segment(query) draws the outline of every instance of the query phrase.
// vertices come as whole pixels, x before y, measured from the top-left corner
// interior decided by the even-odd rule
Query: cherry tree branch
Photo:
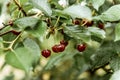
[[[17,0],[13,0],[18,7],[20,11],[21,9],[21,12],[25,15],[23,16],[27,16],[26,12],[24,10],[20,4]]]

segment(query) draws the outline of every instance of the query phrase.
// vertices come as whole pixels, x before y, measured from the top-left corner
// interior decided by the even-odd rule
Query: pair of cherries
[[[52,51],[56,53],[62,52],[66,49],[65,48],[68,44],[68,42],[64,40],[60,41],[60,44],[56,45],[55,44],[52,48]],[[51,55],[51,51],[49,49],[45,49],[47,50],[44,50],[40,53],[42,53],[42,57],[43,56],[46,58],[50,56]]]

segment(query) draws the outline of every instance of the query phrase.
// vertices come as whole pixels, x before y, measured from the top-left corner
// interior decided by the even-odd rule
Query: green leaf
[[[116,50],[119,55],[120,53],[120,41],[116,41],[114,45],[114,49]],[[112,44],[112,43],[111,42],[111,44]]]
[[[110,65],[113,70],[116,71],[120,70],[120,57],[116,56],[118,57],[115,57],[110,61]]]
[[[38,18],[32,17],[25,17],[17,19],[14,23],[15,24],[19,27],[23,29],[25,29],[27,27],[31,27],[32,28],[36,25],[39,20]]]
[[[83,55],[82,55],[87,63],[90,63],[91,57],[96,51],[96,50],[93,46],[89,47],[88,45],[87,49],[83,52]],[[94,45],[95,45],[95,44],[94,43]]]
[[[108,63],[109,61],[110,63],[111,58],[115,57],[116,53],[113,49],[108,47],[109,48],[105,47],[101,47],[98,51],[97,50],[91,58],[92,60],[92,66],[95,68],[99,67]]]
[[[85,67],[86,63],[85,59],[82,55],[78,53],[78,55],[77,53],[74,57],[75,63],[75,67],[80,70],[84,67],[83,66]],[[87,68],[89,67],[87,66],[86,66]]]
[[[100,6],[104,4],[105,0],[92,0],[92,4],[95,9],[98,10]]]
[[[115,40],[113,41],[119,41],[120,39],[120,23],[118,23],[115,28]]]
[[[20,2],[22,5],[28,2],[28,0],[21,0]]]
[[[92,18],[94,19],[98,19],[99,20],[100,19],[106,21],[116,21],[120,20],[120,13],[119,15],[120,11],[120,3],[119,5],[115,5],[111,7],[106,11],[99,16]]]
[[[51,58],[48,62],[45,67],[46,70],[48,70],[52,68],[61,62],[62,58],[65,54],[61,53],[63,54],[60,54]]]
[[[52,15],[52,11],[49,4],[48,4],[47,0],[30,0],[31,4],[35,7],[39,9],[45,13],[46,15],[51,16]]]
[[[96,27],[88,27],[88,30],[91,34],[92,35],[96,36],[103,39],[105,38],[105,31]]]
[[[91,10],[87,7],[85,6],[81,6],[80,4],[78,5],[73,5],[63,10],[63,13],[67,14],[74,18],[77,18],[75,17],[80,18],[85,18],[91,20],[92,16]]]
[[[31,53],[34,59],[34,62],[37,62],[40,56],[40,49],[37,43],[33,40],[29,38],[25,39],[23,43],[26,49],[28,49]]]
[[[69,27],[66,26],[64,30],[65,33],[69,36],[75,39],[79,39],[78,40],[80,39],[86,42],[89,42],[91,40],[90,35],[91,35],[88,31],[84,30],[83,30],[78,26],[67,26]]]
[[[13,53],[12,51],[8,52],[5,58],[6,62],[14,67],[24,70],[27,72],[32,68],[32,64],[34,60],[33,54],[27,49],[23,47],[19,48],[17,48]]]
[[[120,80],[120,70],[119,70],[115,72],[114,73],[111,77],[110,80]]]
[[[43,36],[45,33],[47,29],[47,24],[45,22],[41,21],[38,23],[36,24],[38,25],[34,26],[36,27],[31,30],[28,30],[29,33],[35,37],[39,37],[37,38],[43,37]]]
[[[58,65],[63,62],[69,59],[73,59],[74,55],[76,55],[78,53],[74,48],[74,43],[75,42],[71,41],[70,40],[69,45],[70,46],[66,47],[65,51],[60,53],[60,54],[53,56],[52,56],[44,68],[47,70],[53,68],[53,67]]]

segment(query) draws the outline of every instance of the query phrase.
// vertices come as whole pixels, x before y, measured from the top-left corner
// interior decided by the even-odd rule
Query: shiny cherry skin
[[[47,49],[46,50],[42,50],[41,54],[42,52],[42,57],[43,55],[46,59],[47,58],[51,55],[51,51]]]
[[[65,45],[61,44],[57,44],[59,45],[55,45],[52,47],[52,51],[56,53],[61,52],[63,52],[65,49]]]
[[[68,45],[68,41],[62,40],[61,39],[60,44],[62,44],[66,46]]]
[[[77,49],[80,53],[81,52],[85,51],[86,47],[86,44],[81,44],[77,45]]]

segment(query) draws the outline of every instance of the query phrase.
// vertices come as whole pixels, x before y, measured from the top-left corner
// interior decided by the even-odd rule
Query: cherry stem
[[[1,28],[0,29],[1,30],[2,30],[8,26],[10,25],[3,23],[1,24],[5,25]]]
[[[60,19],[60,16],[58,16],[57,20],[54,26],[54,29],[56,27]]]
[[[85,26],[88,21],[86,21],[80,26]]]
[[[22,34],[22,31],[13,41],[9,42],[4,42],[6,43],[10,43],[9,47],[8,48],[4,48],[5,51],[10,50],[14,52],[13,48],[12,48],[15,42],[19,39]]]

